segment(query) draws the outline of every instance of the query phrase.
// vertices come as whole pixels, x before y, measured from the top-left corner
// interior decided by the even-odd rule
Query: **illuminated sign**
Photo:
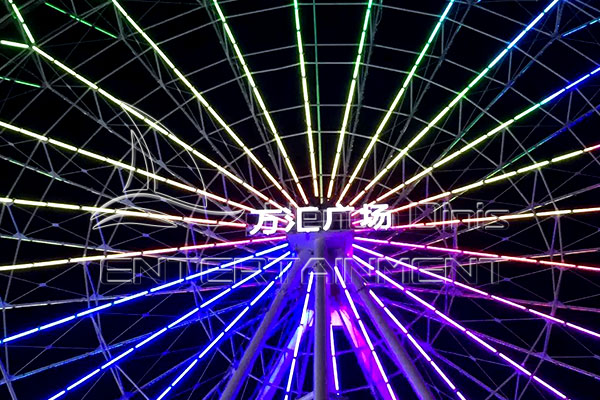
[[[335,229],[335,223],[339,225],[345,221],[349,222],[355,208],[351,207],[335,206],[322,209],[313,206],[297,207],[295,215],[289,209],[275,210],[270,209],[262,210],[257,210],[251,214],[258,216],[258,221],[249,232],[250,236],[259,233],[270,235],[280,232],[291,232],[294,228],[296,232],[312,232],[327,231]],[[376,230],[383,230],[388,229],[392,226],[391,213],[387,204],[375,204],[373,205],[365,205],[356,211],[360,218],[355,221],[359,228],[370,228]]]

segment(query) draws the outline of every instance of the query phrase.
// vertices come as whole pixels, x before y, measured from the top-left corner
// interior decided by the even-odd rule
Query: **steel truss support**
[[[349,274],[351,285],[360,298],[365,310],[376,327],[377,330],[389,349],[394,359],[395,363],[399,366],[409,383],[420,400],[434,400],[434,397],[422,376],[412,361],[410,356],[400,342],[396,334],[393,330],[383,314],[368,294],[363,281],[355,270],[351,269]]]
[[[315,241],[315,255],[319,261],[315,266],[315,298],[314,335],[313,379],[313,391],[315,400],[327,400],[329,397],[329,364],[331,357],[329,339],[329,324],[328,289],[328,269],[326,266],[327,262],[325,258],[325,237],[318,237]]]
[[[301,272],[311,255],[309,251],[302,250],[298,252],[298,258],[281,287],[250,342],[231,377],[224,389],[221,398],[227,400],[236,398],[240,390],[245,379],[249,374],[260,351],[268,337],[268,332],[272,325],[278,318],[288,298],[289,291],[297,286],[300,280]]]

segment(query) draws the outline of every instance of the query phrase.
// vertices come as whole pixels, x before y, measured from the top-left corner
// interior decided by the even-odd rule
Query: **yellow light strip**
[[[8,205],[12,204],[24,206],[43,207],[45,208],[88,212],[92,213],[111,214],[134,217],[173,221],[179,221],[196,224],[218,226],[224,226],[245,228],[248,224],[228,221],[202,218],[188,217],[173,215],[131,210],[100,207],[72,204],[40,201],[12,198],[0,197],[0,204]]]
[[[285,164],[290,173],[305,204],[308,204],[308,200],[294,168],[276,127],[254,80],[252,74],[235,38],[223,12],[219,5],[217,0],[213,0],[214,6],[225,29],[226,35],[232,45],[239,62],[244,70],[246,78],[252,89],[253,94],[262,111],[271,132],[285,161]],[[298,206],[291,198],[288,198],[293,205]],[[116,0],[112,1],[116,4]]]
[[[111,0],[117,9],[127,20],[130,24],[145,40],[162,60],[188,89],[192,92],[194,96],[208,112],[237,144],[242,148],[244,152],[273,185],[278,189],[291,204],[297,207],[298,205],[289,194],[273,176],[233,130],[214,109],[202,95],[181,72],[177,69],[173,63],[151,38],[147,35],[116,0]],[[202,155],[190,147],[190,151],[206,162],[210,165],[222,171],[226,170],[213,161]],[[284,209],[282,207],[256,189],[252,188],[253,192],[279,209]],[[228,177],[241,184],[248,189],[252,187],[228,171],[226,172]],[[189,147],[182,142],[171,133],[165,130],[164,134],[184,148]],[[142,120],[145,117],[141,116]]]

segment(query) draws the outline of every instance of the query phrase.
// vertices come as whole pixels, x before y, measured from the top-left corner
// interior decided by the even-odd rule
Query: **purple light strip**
[[[459,391],[455,385],[431,358],[406,328],[393,316],[389,310],[377,295],[373,291],[369,289],[369,293],[382,310],[383,309],[401,331],[409,340],[412,345],[424,358],[428,362],[447,385],[456,395],[460,400],[467,400],[460,391]]]
[[[555,317],[551,315],[523,306],[512,301],[499,296],[493,295],[489,293],[465,284],[440,275],[423,268],[418,267],[392,258],[383,254],[363,247],[359,245],[353,244],[354,248],[383,259],[395,264],[408,268],[442,281],[446,284],[457,286],[466,290],[476,293],[485,299],[494,301],[531,314],[544,318],[545,321],[568,327],[587,334],[595,338],[600,338],[600,333],[591,330]],[[379,271],[374,271],[380,276],[386,276]]]
[[[340,387],[337,366],[337,362],[335,346],[334,337],[333,326],[331,323],[330,328],[330,340],[331,352],[332,370],[333,374],[334,386],[336,392],[336,396],[340,394]]]
[[[314,274],[313,272],[310,272],[308,285],[307,286],[305,297],[303,305],[300,323],[295,332],[296,338],[293,354],[293,357],[289,372],[284,400],[288,400],[290,395],[291,388],[293,376],[295,369],[299,350],[299,346],[301,342],[302,337],[308,325],[309,317],[307,309],[313,282]]]
[[[385,383],[388,391],[390,395],[393,400],[397,400],[398,399],[390,384],[389,380],[385,372],[366,329],[347,287],[338,267],[337,268],[337,264],[334,268],[335,273],[344,292],[350,306],[353,312],[355,318],[366,341],[379,372]]]
[[[360,258],[354,255],[354,260],[380,276],[395,287],[443,319],[449,325],[459,330],[465,334],[488,351],[503,359],[517,371],[533,379],[560,398],[565,400],[569,399],[562,393],[547,382],[536,376],[524,367],[499,351],[491,345],[451,318],[438,310],[432,305],[423,299],[385,275]],[[405,329],[400,322],[393,315],[389,309],[377,297],[376,302],[383,307],[385,312],[404,333]],[[371,297],[375,294],[370,290]],[[416,341],[410,341],[416,346]],[[436,369],[439,374],[440,370]]]

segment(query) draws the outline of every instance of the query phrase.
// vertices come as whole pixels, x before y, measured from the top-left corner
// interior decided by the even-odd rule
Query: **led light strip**
[[[59,246],[73,248],[92,250],[103,251],[116,253],[120,252],[118,250],[108,249],[102,246],[93,246],[74,243],[57,241],[48,240],[32,238],[24,236],[24,237],[2,234],[0,234],[0,239],[6,239],[25,242],[35,243],[55,246]],[[12,307],[8,307],[6,306],[0,307],[0,308],[5,309],[9,309]]]
[[[577,330],[595,338],[600,340],[600,333],[590,330],[580,326],[555,317],[551,315],[526,307],[499,296],[494,295],[468,285],[437,274],[426,269],[409,264],[355,244],[352,247],[367,253],[384,259],[394,264],[402,266],[442,281],[446,285],[456,286],[482,296],[482,298],[496,302],[534,315],[537,317],[541,317],[547,322],[557,324]],[[380,276],[385,275],[379,271],[375,272]],[[385,279],[390,283],[394,281]]]
[[[486,76],[488,72],[502,60],[511,49],[516,46],[526,33],[532,29],[542,18],[546,14],[560,1],[554,0],[534,19],[489,63],[487,67],[480,72],[464,89],[455,96],[453,100],[414,137],[375,177],[369,184],[350,202],[350,206],[354,204],[367,193],[367,191],[380,181],[408,152],[412,148],[463,98],[467,95],[467,94],[482,78]]]
[[[414,337],[400,322],[391,312],[374,292],[369,289],[369,293],[379,307],[386,313],[412,345],[412,347],[416,349],[430,365],[459,399],[466,400],[466,399],[456,386],[441,369],[433,359],[427,354],[423,348]]]
[[[196,98],[208,112],[237,144],[242,148],[244,152],[267,178],[284,196],[290,203],[297,207],[297,204],[289,194],[250,150],[241,139],[214,109],[202,95],[181,72],[177,69],[173,63],[151,38],[147,35],[116,0],[111,0],[117,9],[137,32],[142,36],[155,52],[179,79],[193,94]],[[280,209],[283,209],[279,205],[238,177],[207,157],[183,142],[172,133],[161,127],[154,121],[149,122],[147,118],[131,108],[127,104],[125,109],[144,121],[149,123],[154,128],[182,147],[189,151],[236,182],[247,188],[253,188],[252,192]],[[122,107],[124,103],[117,99],[106,93],[111,101]],[[91,86],[92,89],[96,90],[100,93],[103,89],[95,89]]]
[[[288,400],[290,396],[291,387],[294,373],[297,361],[300,343],[309,322],[309,315],[307,311],[308,303],[310,296],[313,282],[314,274],[313,272],[310,272],[309,277],[309,281],[307,287],[304,301],[302,310],[300,323],[296,330],[295,334],[296,338],[291,365],[286,386],[284,400]]]
[[[236,202],[230,200],[207,191],[200,189],[169,179],[163,177],[143,169],[133,167],[124,163],[84,149],[76,147],[67,143],[44,136],[8,123],[0,120],[0,127],[1,127],[37,140],[84,156],[92,159],[110,164],[116,167],[130,171],[150,179],[181,189],[204,196],[212,200],[251,212],[256,211],[255,209],[246,205]]]
[[[345,186],[336,203],[341,203],[357,176],[363,165],[366,161],[390,118],[397,107],[413,77],[417,69],[434,40],[447,16],[456,0],[450,0],[448,4],[439,18],[425,45],[422,49],[400,88],[381,122],[379,124],[367,147]]]
[[[35,42],[34,38],[33,38],[32,34],[24,20],[21,13],[16,5],[13,0],[8,0],[8,1],[12,8],[15,14],[30,43],[34,44]]]
[[[317,174],[315,150],[312,126],[312,121],[310,109],[310,101],[307,81],[305,61],[305,56],[302,38],[298,0],[294,0],[294,14],[296,31],[296,35],[302,86],[305,117],[307,128],[307,132],[311,170],[313,186],[313,193],[314,197],[319,197],[319,189],[317,181]]]
[[[47,208],[64,210],[81,211],[96,213],[121,215],[125,216],[145,218],[174,221],[179,221],[196,224],[223,226],[246,228],[249,224],[228,221],[189,217],[185,217],[173,215],[129,210],[100,207],[79,205],[75,204],[48,202],[22,199],[0,197],[0,204],[8,205],[12,204],[24,206],[42,207]]]
[[[355,318],[366,341],[373,358],[378,368],[378,370],[385,384],[392,399],[397,400],[397,396],[393,390],[374,347],[369,335],[352,298],[337,265],[335,265],[334,268],[335,273],[344,292]]]
[[[416,202],[412,202],[406,205],[390,210],[392,212],[397,212],[409,209],[417,206],[423,204],[448,197],[452,195],[461,194],[476,188],[489,184],[509,179],[509,178],[532,171],[540,169],[549,165],[558,163],[582,155],[600,148],[600,144],[571,152],[546,160],[532,164],[528,166],[499,175],[490,178],[486,178],[450,191],[444,192],[421,200]],[[369,204],[376,203],[374,201]]]
[[[76,21],[81,23],[98,31],[114,39],[117,39],[117,36],[91,23],[83,19],[82,19],[75,15],[70,13],[67,11],[47,2],[43,3],[49,7],[59,12],[68,16]]]
[[[217,0],[212,0],[213,4],[223,25],[227,37],[231,44],[240,63],[257,102],[262,111],[263,115],[266,120],[270,130],[285,161],[285,165],[290,173],[305,204],[308,205],[308,200],[301,184],[276,127],[254,80],[251,72],[248,66],[236,40],[223,12]],[[297,204],[290,197],[286,196],[291,203],[297,207]],[[315,180],[316,183],[316,175]]]
[[[580,30],[585,28],[598,22],[600,22],[600,18],[598,18],[583,24],[579,26],[568,31],[562,35],[563,38],[568,36]]]
[[[156,400],[160,400],[164,398],[197,364],[234,326],[274,285],[276,281],[280,279],[291,267],[293,263],[291,260],[284,269],[251,301],[249,305],[244,308],[227,326],[219,335],[208,344],[195,360],[191,362],[177,378],[158,396]]]
[[[186,246],[167,248],[162,248],[151,250],[138,251],[105,255],[86,256],[29,263],[0,266],[0,271],[7,271],[38,268],[52,266],[64,265],[72,263],[78,263],[96,261],[101,261],[115,259],[132,258],[142,256],[153,256],[157,254],[161,254],[211,248],[219,248],[266,242],[271,241],[276,241],[285,240],[287,236],[272,236],[255,239],[250,239],[207,244]]]
[[[338,397],[340,393],[340,386],[338,372],[337,364],[336,351],[334,339],[333,324],[330,324],[330,345],[331,355],[332,369],[334,385],[335,390]]]
[[[3,76],[0,76],[0,80],[7,81],[9,81],[26,86],[37,88],[41,88],[41,85],[29,82],[11,78]]]
[[[327,193],[327,199],[331,198],[333,191],[333,187],[340,161],[341,154],[344,142],[344,138],[349,121],[351,108],[352,106],[357,84],[357,80],[362,59],[366,37],[367,29],[370,21],[370,17],[373,0],[369,0],[366,8],[356,59],[354,65],[351,84],[349,89],[341,126],[333,165]]]
[[[567,397],[555,388],[520,365],[508,357],[497,350],[486,342],[458,323],[412,292],[388,277],[357,256],[353,256],[354,260],[376,273],[384,279],[394,287],[403,292],[435,314],[451,326],[458,329],[487,350],[500,357],[514,368],[520,372],[535,380],[539,383],[562,399],[567,399]],[[393,322],[400,328],[402,332],[408,335],[408,332],[391,312],[371,290],[369,290],[370,294],[376,301],[381,308],[383,304],[384,310]],[[414,345],[418,345],[415,339],[409,341]],[[444,379],[448,385],[450,384],[449,380]],[[441,370],[436,369],[436,372],[441,372]]]
[[[497,216],[483,217],[477,217],[430,222],[406,224],[402,225],[395,225],[388,229],[392,230],[399,230],[417,228],[430,228],[440,226],[479,223],[490,223],[498,221],[520,220],[532,218],[538,218],[578,214],[593,213],[600,212],[600,207],[588,207],[590,208],[569,209],[546,211],[535,211],[518,214],[510,214]]]
[[[403,188],[419,179],[431,174],[435,170],[451,161],[482,143],[494,137],[505,129],[509,127],[515,122],[523,118],[547,103],[559,96],[574,88],[587,79],[599,72],[600,68],[595,68],[593,71],[584,75],[548,96],[541,101],[535,104],[506,121],[459,149],[438,161],[430,167],[413,176],[399,185],[389,190],[385,193],[377,198],[376,203],[390,196]]]
[[[144,115],[135,108],[127,103],[115,97],[111,94],[79,74],[61,62],[57,60],[36,46],[30,46],[34,51],[52,64],[57,66],[63,71],[72,76],[106,99],[122,108],[127,113],[134,116],[147,124],[153,129],[165,136],[182,148],[191,153],[233,181],[239,184],[266,202],[281,210],[285,210],[285,208],[231,172],[189,145],[165,128],[157,121]]]
[[[111,307],[126,303],[135,299],[141,298],[151,293],[158,292],[176,285],[197,279],[205,275],[231,267],[244,262],[279,250],[288,246],[288,243],[283,244],[260,251],[252,255],[237,259],[233,261],[190,275],[186,277],[155,286],[149,289],[125,296],[114,301],[96,307],[84,309],[76,313],[44,324],[3,338],[0,343],[7,343],[52,328],[85,316],[93,314]],[[286,255],[291,254],[288,251]]]
[[[103,371],[109,367],[116,364],[140,348],[160,337],[166,332],[173,329],[186,320],[216,300],[225,296],[233,291],[236,287],[234,285],[222,291],[208,300],[181,316],[176,320],[165,326],[161,329],[154,332],[148,337],[117,356],[109,360],[98,368],[73,383],[65,389],[50,397],[48,400],[54,400],[64,395],[82,384],[97,374]],[[262,269],[256,272],[261,273],[276,263],[275,261],[268,264]],[[245,314],[251,306],[247,306],[239,315]],[[273,284],[269,284],[261,293],[265,293]],[[279,261],[283,258],[283,256],[276,260]],[[234,321],[239,320],[239,316]],[[286,255],[290,255],[289,251]],[[275,278],[272,283],[277,279]]]

